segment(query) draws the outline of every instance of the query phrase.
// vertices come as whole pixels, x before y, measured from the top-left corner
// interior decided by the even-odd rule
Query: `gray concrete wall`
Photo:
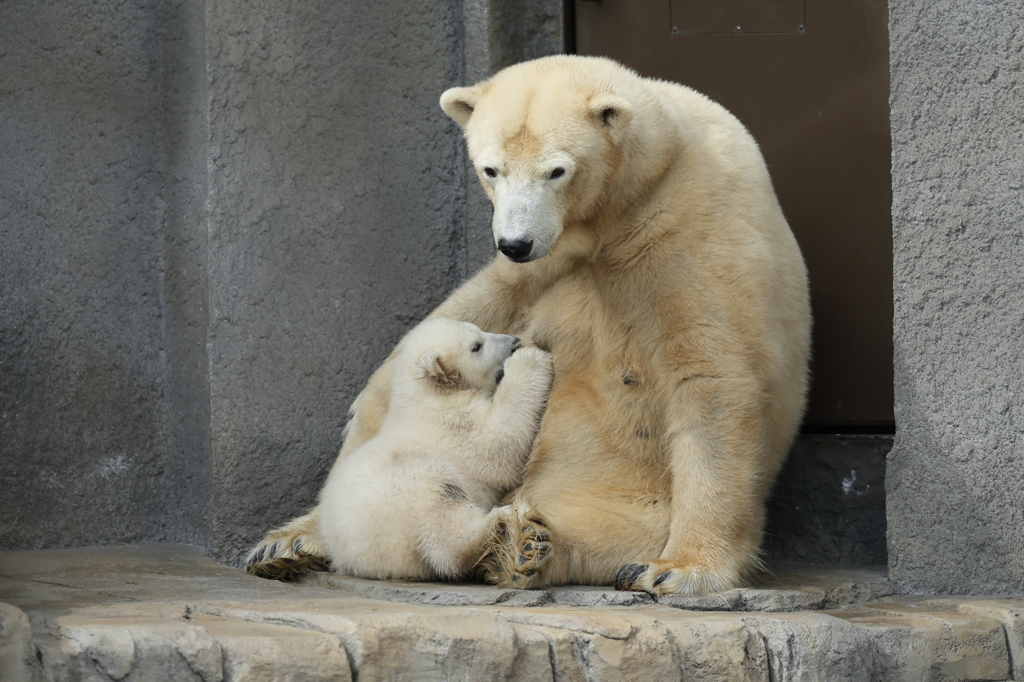
[[[14,1],[0,4],[0,382],[0,548],[34,548],[163,540],[198,543],[222,558],[236,557],[265,530],[310,506],[339,446],[347,406],[398,337],[491,255],[486,199],[466,170],[463,140],[436,103],[444,88],[476,81],[510,62],[560,50],[561,2],[440,1],[414,7],[396,0],[375,3],[167,0],[124,5],[96,0]]]
[[[888,546],[891,576],[912,591],[964,592],[1024,591],[1024,369],[1024,138],[1020,119],[1024,108],[1024,37],[1018,0],[945,0],[927,3],[893,0],[890,4],[891,81],[893,153],[896,436],[887,471]]]
[[[0,491],[0,547],[48,547],[153,540],[202,541],[203,488],[193,484],[189,457],[175,445],[177,416],[169,399],[164,233],[168,213],[163,90],[164,7],[158,1],[121,4],[87,0],[12,1],[0,3]]]
[[[166,386],[163,395],[168,416],[168,444],[178,476],[189,490],[193,506],[190,519],[193,542],[207,544],[210,538],[210,507],[212,484],[210,450],[210,411],[207,345],[208,329],[208,248],[206,215],[208,126],[205,47],[205,3],[200,0],[176,0],[163,5],[161,19],[163,31],[161,87],[164,177],[162,189],[165,197],[163,283],[163,302]]]

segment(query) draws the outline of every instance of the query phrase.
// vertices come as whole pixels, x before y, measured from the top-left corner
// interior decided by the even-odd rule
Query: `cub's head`
[[[442,318],[424,321],[413,330],[403,344],[404,361],[413,364],[413,379],[427,382],[433,388],[444,390],[476,390],[493,392],[503,377],[503,363],[520,345],[519,339],[512,336],[483,332],[473,324]]]
[[[586,223],[600,208],[607,188],[620,171],[622,152],[634,113],[633,105],[611,90],[637,78],[633,73],[609,60],[583,57],[557,56],[518,64],[473,87],[451,88],[439,100],[444,111],[463,128],[473,164],[494,206],[492,230],[496,247],[509,259],[520,264],[542,258],[550,252],[567,225]]]

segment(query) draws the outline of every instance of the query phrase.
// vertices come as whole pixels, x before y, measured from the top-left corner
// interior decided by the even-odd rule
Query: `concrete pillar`
[[[891,96],[893,171],[896,438],[887,469],[888,550],[891,577],[911,591],[992,593],[1024,590],[1024,268],[1024,136],[1020,130],[1024,104],[1024,37],[1018,0],[917,2],[894,0],[890,4]]]

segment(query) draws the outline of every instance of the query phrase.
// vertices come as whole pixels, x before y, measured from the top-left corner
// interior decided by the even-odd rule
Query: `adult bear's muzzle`
[[[543,180],[517,182],[502,178],[494,186],[494,211],[492,230],[497,248],[508,259],[517,263],[527,263],[542,258],[550,252],[562,229],[562,213],[556,195]]]

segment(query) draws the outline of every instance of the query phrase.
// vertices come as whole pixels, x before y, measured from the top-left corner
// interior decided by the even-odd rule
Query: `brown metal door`
[[[763,149],[781,204],[807,259],[815,320],[811,391],[806,426],[846,429],[888,427],[893,421],[892,269],[887,0],[575,0],[576,53],[609,56],[645,75],[680,82],[701,91],[730,109],[749,129]]]

